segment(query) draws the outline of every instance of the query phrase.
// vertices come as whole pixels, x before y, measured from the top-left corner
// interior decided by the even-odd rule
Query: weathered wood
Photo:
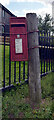
[[[27,31],[28,33],[27,37],[28,41],[28,48],[31,48],[31,49],[30,49],[28,50],[29,62],[29,88],[30,98],[33,102],[40,103],[41,99],[41,89],[40,74],[40,65],[39,52],[39,48],[36,48],[35,47],[39,45],[38,40],[38,33],[36,32],[30,33],[28,32],[35,31],[38,29],[38,21],[37,17],[35,13],[28,13],[27,15],[26,13],[27,25]],[[34,49],[32,49],[32,47],[33,48],[34,46]]]

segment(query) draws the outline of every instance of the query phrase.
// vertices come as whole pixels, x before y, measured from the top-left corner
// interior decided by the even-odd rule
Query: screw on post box
[[[20,34],[17,34],[17,38],[21,37],[20,36]]]

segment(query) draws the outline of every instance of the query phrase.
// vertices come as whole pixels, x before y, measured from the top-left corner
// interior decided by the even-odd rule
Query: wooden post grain
[[[38,32],[34,32],[38,29],[38,21],[37,17],[35,13],[28,13],[27,15],[26,13],[27,25],[27,29],[28,35],[27,33],[28,45],[28,49],[29,63],[29,90],[30,98],[33,102],[40,103],[41,99],[41,89],[40,74],[40,67],[39,52],[39,48],[37,48],[35,47],[39,45],[38,40]]]

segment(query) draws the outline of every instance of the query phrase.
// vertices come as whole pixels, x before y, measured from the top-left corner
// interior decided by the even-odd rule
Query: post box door
[[[11,51],[11,60],[14,61],[23,61],[28,60],[28,53],[27,40],[27,30],[26,23],[24,22],[17,22],[15,23],[14,21],[14,24],[11,20],[10,29],[10,41],[11,47],[10,45]]]

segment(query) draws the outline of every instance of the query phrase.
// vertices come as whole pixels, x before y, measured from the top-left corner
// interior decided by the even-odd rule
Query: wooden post
[[[40,74],[40,67],[39,52],[39,48],[37,48],[35,47],[39,45],[38,42],[38,32],[32,32],[35,31],[38,29],[38,21],[37,17],[35,13],[28,13],[27,15],[26,13],[27,24],[27,28],[28,36],[27,34],[28,44],[28,49],[29,63],[29,90],[31,102],[32,101],[36,103],[40,103],[41,99],[41,89]]]

